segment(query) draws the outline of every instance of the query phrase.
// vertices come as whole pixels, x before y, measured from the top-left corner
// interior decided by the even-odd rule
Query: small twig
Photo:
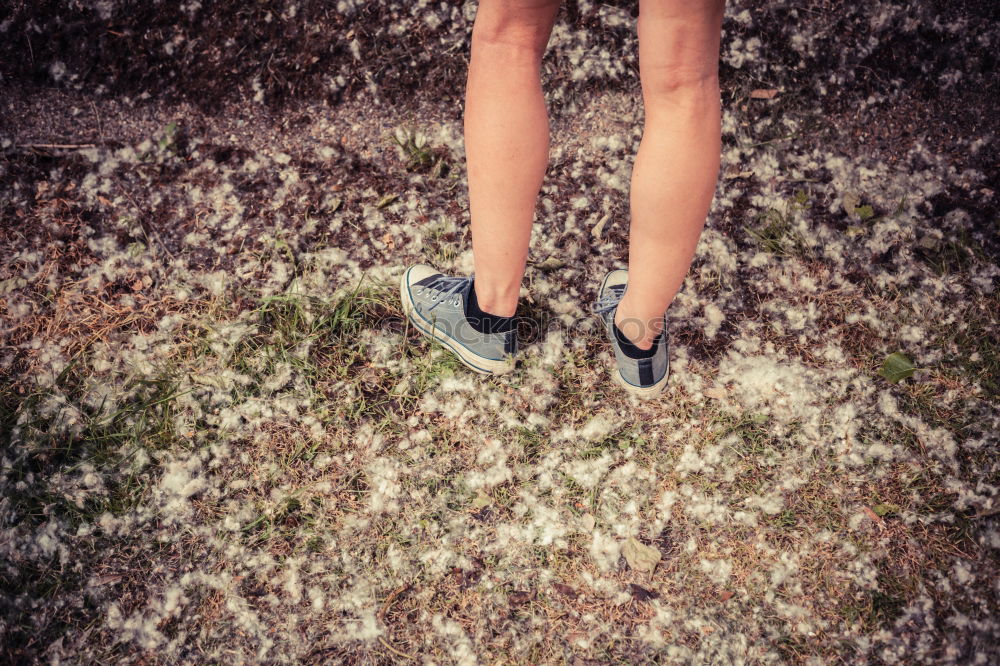
[[[970,518],[974,519],[979,519],[983,518],[990,517],[1000,514],[1000,507],[995,507],[991,509],[985,509],[975,514]]]
[[[405,593],[411,588],[411,584],[404,584],[396,589],[388,596],[377,614],[377,618],[379,622],[384,624],[385,614],[398,597]],[[402,652],[391,645],[383,638],[379,635],[379,640],[382,645],[398,656],[415,661],[415,656]]]
[[[401,595],[410,589],[411,585],[409,584],[404,584],[399,587],[388,596],[382,606],[377,615],[379,622],[384,622],[384,618],[387,611],[394,601]]]
[[[749,149],[753,149],[759,147],[768,145],[774,143],[788,140],[792,139],[799,138],[800,135],[791,134],[781,137],[777,137],[772,139],[752,144],[746,147]]]
[[[96,147],[96,144],[91,143],[81,144],[56,144],[35,143],[31,144],[21,144],[21,147],[32,149],[80,149]]]
[[[417,658],[415,656],[402,652],[391,645],[383,638],[380,635],[379,640],[382,645],[398,656],[411,660],[415,660]]]
[[[102,142],[104,141],[103,125],[99,111],[95,102],[91,101],[91,103],[95,116],[97,123],[98,135]]]

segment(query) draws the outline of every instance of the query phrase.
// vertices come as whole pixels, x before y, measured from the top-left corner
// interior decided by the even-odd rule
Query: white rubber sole
[[[419,331],[425,335],[435,339],[455,354],[464,365],[477,373],[489,375],[501,375],[511,371],[515,364],[513,359],[500,361],[479,356],[464,346],[437,329],[415,312],[415,307],[409,293],[408,282],[409,268],[403,274],[400,281],[400,296],[403,310],[411,324]]]

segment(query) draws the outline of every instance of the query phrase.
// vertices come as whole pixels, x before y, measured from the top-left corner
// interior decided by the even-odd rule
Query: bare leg
[[[720,162],[720,93],[718,79],[719,46],[724,0],[641,0],[638,24],[640,71],[645,113],[644,131],[632,172],[630,196],[631,211],[628,288],[616,312],[615,321],[621,331],[640,348],[649,349],[662,327],[662,316],[675,297],[688,270],[714,194]]]
[[[474,24],[465,103],[464,129],[467,160],[476,294],[480,309],[501,316],[513,316],[524,271],[535,205],[548,162],[549,140],[548,119],[541,86],[540,64],[559,6],[559,0],[481,0]]]

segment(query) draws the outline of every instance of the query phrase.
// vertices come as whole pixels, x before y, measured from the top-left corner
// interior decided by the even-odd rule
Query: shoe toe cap
[[[406,274],[406,283],[411,286],[428,277],[439,274],[440,272],[431,266],[426,264],[417,264],[408,268]]]
[[[626,285],[628,281],[628,271],[624,269],[616,269],[608,272],[603,281],[603,285],[605,289],[614,286]]]

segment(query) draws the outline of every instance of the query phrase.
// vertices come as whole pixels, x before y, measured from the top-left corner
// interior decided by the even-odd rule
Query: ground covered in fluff
[[[610,381],[611,354],[588,307],[603,272],[625,260],[628,179],[642,123],[631,3],[571,2],[560,17],[544,66],[555,148],[538,211],[522,301],[524,354],[512,375],[483,380],[417,335],[402,319],[395,286],[405,264],[423,259],[450,273],[470,270],[460,99],[474,3],[323,2],[187,3],[141,11],[122,1],[17,3],[0,24],[0,443],[0,659],[12,663],[607,663],[996,663],[1000,656],[998,247],[995,55],[1000,36],[993,3],[729,3],[723,41],[724,155],[717,196],[690,275],[670,313],[671,379],[663,399],[634,403]]]

